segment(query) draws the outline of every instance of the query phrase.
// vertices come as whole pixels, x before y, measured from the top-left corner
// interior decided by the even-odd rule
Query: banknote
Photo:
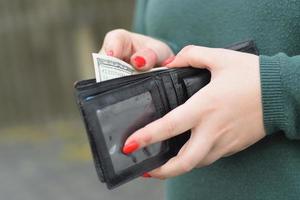
[[[117,78],[136,74],[141,73],[147,73],[145,72],[139,72],[134,69],[134,67],[120,59],[100,53],[93,53],[92,55],[93,57],[95,73],[96,81],[99,82]],[[163,70],[168,68],[165,67],[161,67],[157,68],[154,68],[149,71]]]
[[[137,73],[133,67],[129,64],[121,60],[114,57],[109,56],[102,54],[98,54],[94,53],[93,56],[95,72],[96,80],[98,82],[112,79],[130,75]]]

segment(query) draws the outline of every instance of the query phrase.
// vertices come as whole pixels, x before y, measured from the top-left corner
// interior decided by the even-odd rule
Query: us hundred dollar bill
[[[98,82],[112,79],[130,75],[137,73],[133,67],[127,63],[119,59],[99,53],[100,54],[93,53],[93,58],[95,71],[96,81]]]
[[[134,69],[134,67],[127,63],[117,58],[105,55],[101,53],[93,53],[92,56],[93,56],[94,66],[95,72],[96,82],[99,82],[117,78],[136,74],[141,73],[146,73],[144,72],[139,72]],[[163,67],[158,67],[160,68],[155,68],[150,71],[163,70],[167,68]]]

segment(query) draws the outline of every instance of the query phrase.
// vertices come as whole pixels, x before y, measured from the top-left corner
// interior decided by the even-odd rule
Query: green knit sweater
[[[265,130],[269,136],[245,150],[230,157],[222,159],[207,167],[194,170],[187,174],[168,180],[166,186],[166,198],[174,200],[192,200],[196,199],[211,200],[227,200],[251,199],[272,200],[276,199],[285,200],[300,199],[300,140],[300,91],[300,0],[233,0],[229,1],[219,0],[206,1],[202,0],[138,0],[135,22],[135,31],[163,40],[168,43],[175,53],[185,46],[191,44],[212,47],[222,47],[230,44],[252,38],[256,43],[260,51],[260,69],[264,120]]]

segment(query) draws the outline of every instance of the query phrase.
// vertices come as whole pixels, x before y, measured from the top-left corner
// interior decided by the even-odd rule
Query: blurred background
[[[73,83],[77,80],[85,79],[94,77],[91,53],[99,50],[105,33],[111,29],[120,28],[130,29],[135,5],[133,0],[34,0],[0,0],[0,104],[1,108],[0,117],[0,193],[1,199],[10,200],[51,200],[56,199],[69,200],[108,200],[163,199],[163,189],[162,182],[140,178],[113,191],[107,190],[105,186],[98,181],[91,157],[87,137],[76,106],[73,92]]]

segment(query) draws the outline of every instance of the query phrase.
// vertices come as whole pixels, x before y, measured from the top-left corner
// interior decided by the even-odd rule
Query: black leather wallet
[[[93,79],[80,81],[75,84],[77,102],[79,106],[88,136],[97,172],[100,180],[106,183],[108,188],[112,189],[162,165],[169,159],[177,154],[179,150],[189,137],[189,131],[171,139],[151,145],[136,152],[129,155],[122,154],[122,148],[126,139],[131,134],[135,131],[153,121],[161,117],[174,108],[182,104],[190,97],[204,86],[210,82],[210,73],[206,70],[187,67],[185,68],[169,69],[123,77],[98,83]],[[231,45],[228,49],[249,53],[258,54],[258,52],[253,41],[247,41]]]

